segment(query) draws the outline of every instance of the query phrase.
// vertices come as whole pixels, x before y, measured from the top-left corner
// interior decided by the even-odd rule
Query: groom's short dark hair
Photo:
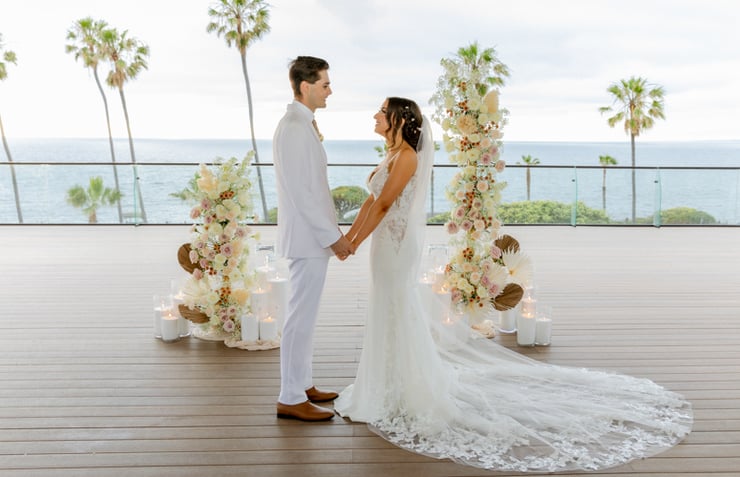
[[[329,65],[327,61],[323,59],[309,56],[299,56],[290,63],[289,76],[295,97],[301,97],[300,88],[301,82],[305,81],[311,84],[315,83],[319,78],[319,72],[325,70],[329,70]]]

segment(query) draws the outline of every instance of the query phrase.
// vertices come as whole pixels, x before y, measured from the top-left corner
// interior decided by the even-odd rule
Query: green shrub
[[[332,196],[337,215],[338,222],[350,222],[351,220],[348,214],[359,209],[370,194],[364,188],[357,186],[339,186],[331,190]]]
[[[498,210],[500,220],[505,224],[571,224],[572,205],[553,201],[524,201],[505,204],[501,204]],[[576,224],[604,224],[609,223],[609,217],[601,210],[593,209],[578,201],[576,208]]]
[[[677,207],[661,211],[661,225],[710,225],[719,223],[714,217],[708,213],[703,211],[688,207]],[[638,218],[635,223],[642,224],[653,224],[653,215],[646,217]]]

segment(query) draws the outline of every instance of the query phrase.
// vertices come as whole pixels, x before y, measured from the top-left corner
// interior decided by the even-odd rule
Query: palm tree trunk
[[[131,159],[134,166],[134,185],[141,210],[141,218],[143,223],[147,223],[147,219],[144,206],[143,199],[139,182],[138,173],[136,167],[136,162],[133,141],[130,126],[129,117],[127,111],[127,107],[123,90],[123,88],[119,88],[120,96],[126,123],[128,137]]]
[[[19,195],[17,181],[13,164],[12,158],[6,138],[2,121],[0,116],[0,134],[2,138],[3,145],[10,165],[10,170],[12,181],[17,213],[18,220],[21,225],[23,220],[19,199]]]
[[[527,201],[530,201],[530,192],[531,180],[530,171],[529,167],[527,167],[526,172],[526,187]]]
[[[632,167],[631,171],[632,193],[632,222],[634,225],[636,218],[636,175],[635,168],[636,164],[635,153],[635,138],[634,134],[630,134],[631,142],[631,157]]]
[[[606,168],[603,169],[602,191],[602,210],[606,211],[606,198],[605,200],[606,194]]]
[[[107,100],[104,90],[101,85],[97,71],[97,68],[93,68],[94,77],[102,98],[104,105],[109,142],[111,157],[113,164],[113,172],[116,191],[120,192],[119,178],[118,176],[115,157],[115,153],[110,122],[109,111]],[[122,208],[120,198],[117,201],[117,207],[119,220],[119,224],[123,222]]]
[[[255,154],[254,155],[255,163],[260,164],[254,131],[253,112],[251,90],[247,69],[246,56],[246,51],[241,52],[241,58],[243,73],[245,81],[248,103],[248,107],[249,121],[252,145]],[[258,165],[257,170],[257,175],[263,212],[263,221],[268,220],[268,212],[264,190],[261,168]]]

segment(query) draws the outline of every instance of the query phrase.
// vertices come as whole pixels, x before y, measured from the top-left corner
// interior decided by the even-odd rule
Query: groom
[[[315,109],[326,107],[326,99],[332,92],[328,75],[329,65],[325,60],[307,56],[299,56],[290,63],[289,78],[295,97],[278,125],[273,138],[273,154],[278,196],[278,249],[281,255],[289,259],[291,289],[288,308],[282,336],[280,353],[281,371],[281,389],[277,404],[277,417],[310,421],[330,420],[335,412],[312,403],[331,401],[337,397],[337,392],[316,390],[312,382],[313,335],[330,256],[332,252],[342,261],[355,252],[352,245],[339,229],[327,177],[327,159],[314,118]]]

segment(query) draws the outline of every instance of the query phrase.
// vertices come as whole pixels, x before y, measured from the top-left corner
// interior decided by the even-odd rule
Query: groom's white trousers
[[[281,378],[281,387],[278,402],[288,405],[293,405],[307,401],[305,390],[312,388],[312,363],[314,330],[318,315],[319,307],[327,271],[329,256],[316,258],[300,258],[292,259],[289,267],[291,289],[286,319],[284,324],[280,352]]]

